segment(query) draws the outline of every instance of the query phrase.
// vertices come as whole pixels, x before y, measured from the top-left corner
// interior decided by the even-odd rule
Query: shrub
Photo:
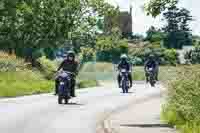
[[[57,63],[54,61],[52,61],[48,59],[44,56],[40,58],[39,57],[38,61],[40,64],[39,69],[46,79],[50,80],[54,78],[55,71],[57,70]]]
[[[80,60],[83,62],[93,61],[95,57],[96,53],[94,49],[92,48],[86,47],[82,47],[81,49],[81,53],[79,55]]]
[[[177,65],[175,64],[179,63],[179,61],[178,56],[179,56],[176,50],[174,49],[166,49],[164,52],[165,63],[168,64],[173,65]]]
[[[163,48],[155,47],[155,45],[151,45],[147,47],[146,46],[144,47],[135,48],[131,48],[129,53],[131,58],[132,63],[136,65],[143,65],[146,60],[150,54],[153,54],[156,58],[159,63],[163,65],[174,65],[179,64],[178,52],[174,49],[167,49]]]
[[[192,50],[188,52],[186,52],[185,57],[185,58],[187,62],[187,63],[196,64],[200,64],[200,45],[196,45],[194,50]]]
[[[119,58],[122,53],[128,53],[128,41],[125,39],[122,40],[118,38],[115,38],[111,36],[102,36],[104,37],[100,37],[97,39],[96,48],[95,48],[97,52],[97,56],[96,56],[98,61],[118,61]]]
[[[165,120],[169,123],[175,125],[179,128],[180,128],[183,133],[193,133],[193,131],[197,132],[198,129],[199,131],[200,121],[200,98],[199,100],[200,94],[200,66],[196,65],[198,66],[186,66],[180,70],[175,80],[171,80],[169,83],[168,97],[166,105],[163,108],[163,113],[162,115]]]

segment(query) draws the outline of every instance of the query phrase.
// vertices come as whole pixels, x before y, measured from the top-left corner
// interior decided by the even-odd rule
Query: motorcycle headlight
[[[60,82],[60,85],[64,85],[65,83],[64,82]]]

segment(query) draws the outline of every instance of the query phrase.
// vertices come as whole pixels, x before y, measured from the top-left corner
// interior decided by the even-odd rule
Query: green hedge
[[[151,46],[139,47],[130,47],[129,53],[132,64],[137,65],[144,65],[145,61],[147,60],[149,55],[152,54],[154,55],[156,60],[162,65],[174,65],[179,64],[179,57],[178,59],[179,54],[178,54],[177,50],[173,49],[169,49],[161,48],[155,46],[149,45]]]

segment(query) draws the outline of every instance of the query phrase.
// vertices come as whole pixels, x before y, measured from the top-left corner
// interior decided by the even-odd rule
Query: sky
[[[162,27],[163,24],[164,26],[164,21],[162,20],[162,16],[158,16],[157,18],[153,18],[150,16],[146,16],[146,15],[142,8],[146,0],[106,0],[110,3],[116,6],[117,4],[118,6],[119,4],[120,10],[124,10],[128,11],[131,4],[133,7],[133,13],[132,11],[133,17],[133,31],[135,34],[137,33],[145,35],[145,33],[148,29],[152,25],[156,27]],[[192,30],[192,33],[196,35],[200,35],[200,7],[199,9],[200,1],[198,0],[180,0],[179,6],[188,9],[190,12],[191,10],[191,15],[193,16],[194,20],[191,24],[190,26]]]

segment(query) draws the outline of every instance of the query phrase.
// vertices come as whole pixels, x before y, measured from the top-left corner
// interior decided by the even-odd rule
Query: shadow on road
[[[71,102],[73,103],[64,104],[62,105],[67,105],[80,106],[84,106],[86,104],[75,103]]]
[[[119,126],[126,127],[133,127],[146,128],[172,128],[174,127],[168,124],[123,124]]]
[[[126,94],[132,94],[136,92],[131,92],[125,93],[121,92],[119,93]]]

